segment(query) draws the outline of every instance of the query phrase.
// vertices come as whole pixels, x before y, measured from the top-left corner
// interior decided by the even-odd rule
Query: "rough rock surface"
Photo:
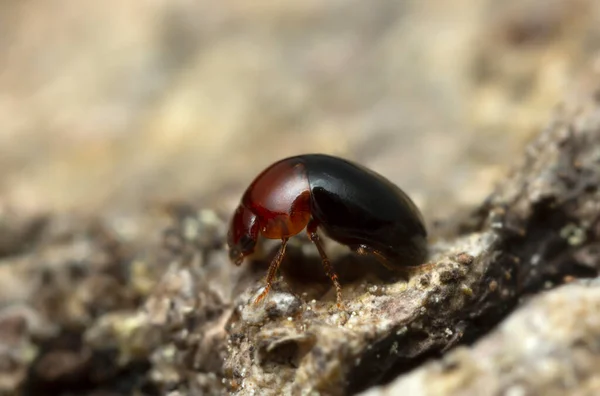
[[[228,328],[228,354],[225,367],[228,388],[238,394],[299,394],[306,392],[339,395],[356,392],[406,370],[421,360],[438,354],[464,339],[478,337],[499,321],[527,295],[569,277],[596,276],[599,268],[600,212],[600,110],[595,97],[573,108],[559,110],[551,123],[528,147],[524,158],[511,175],[461,229],[462,236],[449,240],[439,240],[432,245],[431,268],[411,274],[408,281],[371,283],[362,281],[344,286],[347,312],[337,311],[330,293],[313,300],[286,294],[283,286],[268,299],[265,306],[254,306],[248,303],[261,285],[257,283],[234,301],[235,312]]]
[[[253,394],[350,394],[397,378],[414,392],[479,392],[479,385],[460,381],[470,362],[491,362],[485,378],[496,378],[499,392],[545,394],[566,389],[583,394],[594,391],[594,312],[580,328],[573,325],[578,311],[556,310],[531,336],[550,349],[511,349],[515,372],[503,370],[503,330],[558,303],[553,293],[593,308],[596,282],[558,288],[519,308],[531,296],[578,277],[596,277],[599,263],[599,99],[597,75],[580,80],[591,92],[575,91],[547,124],[549,110],[584,67],[598,70],[600,3],[595,0],[456,0],[432,3],[413,0],[360,2],[289,1],[284,4],[256,0],[250,8],[245,1],[102,2],[32,0],[0,3],[0,7],[0,87],[0,395]],[[350,256],[343,246],[326,245],[343,279],[346,311],[338,311],[315,251],[305,237],[293,239],[282,272],[264,306],[248,304],[260,289],[273,244],[266,244],[254,261],[237,268],[228,262],[224,246],[225,220],[246,182],[262,166],[285,155],[318,150],[352,157],[397,181],[421,206],[432,233],[430,267],[404,277],[392,276],[372,260]],[[425,371],[436,370],[456,345],[463,343],[456,374],[438,374],[436,384],[422,380]],[[575,379],[547,366],[522,375],[519,368],[555,363],[556,350],[565,369],[575,369]],[[513,170],[484,203],[480,204],[510,164]],[[544,324],[550,331],[563,328],[580,333],[543,333]],[[523,142],[535,135],[535,139],[521,155]],[[459,209],[478,207],[467,217]]]
[[[427,364],[385,387],[377,388],[364,392],[361,396],[409,395],[413,396],[430,395],[543,395],[553,396],[564,395],[597,395],[600,388],[600,374],[598,370],[600,363],[600,322],[597,313],[600,308],[600,282],[596,279],[590,282],[580,281],[545,292],[526,303],[490,334],[471,348],[459,347],[439,361]]]
[[[437,358],[459,343],[468,344],[482,337],[531,294],[577,277],[597,277],[600,234],[600,109],[597,90],[559,107],[552,121],[529,146],[511,174],[484,203],[468,217],[433,229],[430,266],[404,276],[392,276],[371,260],[350,255],[341,245],[327,244],[341,275],[346,309],[339,311],[314,249],[306,239],[296,238],[283,264],[283,274],[264,303],[257,306],[250,303],[261,287],[273,246],[266,244],[254,261],[238,268],[230,264],[223,244],[226,224],[214,212],[183,204],[165,206],[164,212],[112,219],[31,215],[15,222],[14,249],[5,250],[0,269],[1,390],[24,393],[76,391],[86,395],[101,392],[160,394],[311,394],[340,395],[356,393],[404,374],[400,386],[415,386],[424,371],[408,372],[428,359]],[[545,376],[520,384],[518,375],[498,377],[500,390],[520,385],[534,393],[558,384],[561,378],[539,371]],[[480,345],[495,345],[496,332],[465,353],[492,361],[502,356]],[[558,339],[555,347],[577,359],[588,359],[567,342],[574,334]],[[594,297],[593,286],[574,286],[557,291],[558,296],[580,287],[582,299]],[[524,316],[541,305],[529,304],[500,330],[500,334]],[[514,350],[519,362],[537,358],[537,350]],[[583,372],[577,386],[593,388],[596,380]],[[588,325],[580,328],[584,339],[595,329],[592,316]],[[478,384],[463,384],[454,387],[455,394]],[[443,361],[422,368],[443,366]]]

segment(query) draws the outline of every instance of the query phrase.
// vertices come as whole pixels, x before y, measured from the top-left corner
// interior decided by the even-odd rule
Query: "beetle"
[[[259,236],[269,239],[280,239],[281,244],[268,269],[265,288],[255,300],[258,304],[268,293],[276,273],[283,259],[289,238],[306,229],[308,236],[319,252],[325,272],[335,287],[338,307],[342,307],[341,287],[317,231],[321,230],[330,238],[348,247],[357,254],[373,254],[383,265],[395,271],[417,267],[424,262],[427,256],[427,233],[422,214],[407,194],[383,176],[363,166],[345,159],[325,154],[305,154],[282,159],[274,163],[261,172],[249,185],[231,219],[227,238],[230,260],[239,267],[245,257],[253,253]]]

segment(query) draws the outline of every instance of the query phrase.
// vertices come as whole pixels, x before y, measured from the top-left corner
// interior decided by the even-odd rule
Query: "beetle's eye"
[[[242,251],[243,252],[253,251],[255,244],[255,240],[249,236],[247,235],[243,235],[240,239],[239,244],[240,247]]]

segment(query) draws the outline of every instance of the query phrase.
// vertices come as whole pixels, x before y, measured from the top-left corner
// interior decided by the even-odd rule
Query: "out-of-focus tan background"
[[[451,215],[455,209],[480,202],[519,154],[526,140],[542,127],[566,89],[584,68],[594,67],[600,47],[600,3],[596,0],[443,0],[435,1],[345,0],[247,1],[237,0],[99,1],[85,0],[3,0],[0,6],[0,209],[14,207],[29,211],[74,210],[89,212],[129,210],[172,199],[184,199],[226,210],[235,204],[247,182],[266,165],[284,156],[307,152],[324,152],[347,156],[385,174],[414,197],[429,219]]]

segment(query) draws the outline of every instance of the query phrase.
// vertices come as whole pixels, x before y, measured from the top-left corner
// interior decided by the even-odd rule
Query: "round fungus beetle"
[[[308,154],[286,158],[274,163],[259,174],[246,190],[232,218],[228,234],[229,257],[236,265],[240,265],[245,257],[253,253],[259,235],[269,239],[280,239],[282,243],[269,268],[264,289],[254,302],[259,303],[268,293],[275,275],[284,256],[288,239],[306,229],[308,235],[320,254],[325,271],[335,286],[338,306],[342,306],[341,287],[324,249],[317,231],[321,230],[330,238],[345,245],[358,254],[372,254],[384,265],[393,271],[418,266],[425,261],[427,253],[427,234],[422,215],[411,199],[397,186],[379,174],[353,162],[333,156],[321,154]]]

